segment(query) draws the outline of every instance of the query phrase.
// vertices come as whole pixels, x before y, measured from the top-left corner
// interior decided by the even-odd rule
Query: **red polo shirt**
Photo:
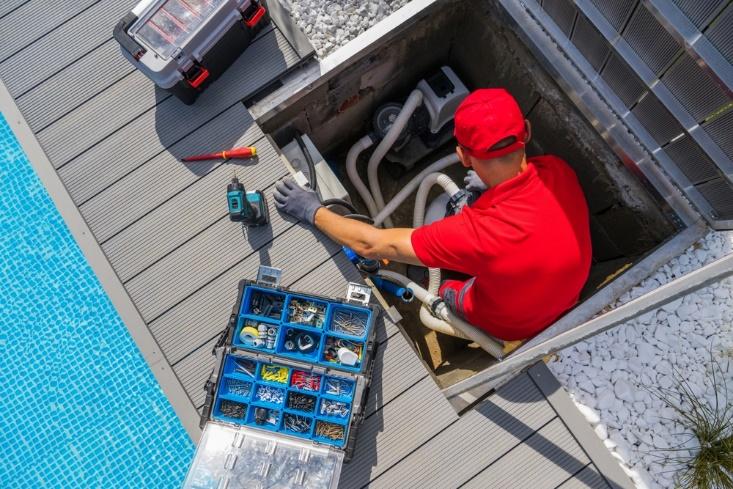
[[[581,290],[588,277],[592,255],[587,204],[575,173],[563,160],[553,156],[541,156],[528,159],[527,169],[519,175],[484,192],[472,206],[466,207],[459,214],[414,230],[411,240],[417,257],[428,267],[455,270],[475,277],[466,283],[455,283],[462,300],[459,313],[469,322],[504,340],[516,340],[531,337],[545,328],[577,302]]]

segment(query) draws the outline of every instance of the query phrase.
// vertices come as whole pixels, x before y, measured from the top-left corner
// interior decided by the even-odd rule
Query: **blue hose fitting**
[[[378,276],[371,276],[371,279],[376,287],[397,297],[406,303],[412,302],[414,295],[413,291],[410,289],[394,283]]]

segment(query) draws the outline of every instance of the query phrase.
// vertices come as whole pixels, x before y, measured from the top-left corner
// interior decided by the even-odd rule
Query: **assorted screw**
[[[256,364],[254,361],[246,360],[235,360],[235,372],[244,374],[254,378],[255,374]]]
[[[366,313],[358,312],[351,312],[339,310],[334,313],[331,325],[331,329],[336,332],[347,334],[352,336],[363,337],[366,332],[368,315]]]
[[[300,389],[314,391],[319,391],[321,383],[321,376],[316,374],[312,374],[302,371],[297,370],[293,372],[291,379],[291,386],[293,386]]]
[[[322,421],[318,421],[316,424],[315,434],[316,436],[338,441],[344,440],[345,435],[345,429],[343,426],[335,424]]]
[[[276,365],[269,365],[263,364],[261,370],[261,376],[262,380],[283,384],[287,384],[288,378],[289,368]]]
[[[285,390],[263,385],[258,385],[256,390],[255,395],[256,400],[269,403],[276,404],[282,404],[284,400]]]
[[[349,405],[343,402],[335,401],[327,399],[322,399],[320,407],[320,414],[323,415],[344,418],[348,416],[349,412]]]
[[[340,379],[327,377],[325,381],[325,393],[336,396],[350,396],[352,391],[352,385],[349,381]]]
[[[286,413],[284,416],[284,425],[285,429],[297,433],[306,433],[310,432],[311,425],[312,423],[312,419],[308,417],[302,416]]]
[[[243,397],[248,397],[251,392],[252,388],[252,384],[248,382],[237,379],[230,378],[226,378],[226,389],[228,393]]]
[[[220,406],[220,410],[221,414],[230,418],[239,419],[243,419],[248,405],[226,400],[222,400]]]
[[[292,323],[309,325],[315,327],[322,328],[325,320],[326,310],[326,306],[323,304],[308,300],[302,299],[292,299],[289,304],[289,322]]]
[[[315,409],[316,397],[309,395],[291,392],[288,395],[288,399],[287,408],[307,412],[313,412]]]
[[[280,319],[282,312],[284,301],[283,297],[268,294],[261,292],[253,292],[251,302],[251,310],[253,314],[273,319]]]

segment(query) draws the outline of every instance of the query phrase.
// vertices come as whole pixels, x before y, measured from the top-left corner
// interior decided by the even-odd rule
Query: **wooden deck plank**
[[[569,477],[580,472],[590,461],[581,448],[559,418],[555,418],[509,452],[503,457],[483,470],[462,487],[469,489],[484,489],[488,487],[529,487],[539,489],[554,489]],[[605,488],[605,486],[596,486],[597,489]]]
[[[0,76],[13,96],[17,98],[49,78],[80,60],[106,42],[112,39],[112,30],[116,23],[136,4],[138,0],[102,0],[60,26],[0,64]],[[57,48],[63,45],[63,49]]]
[[[396,465],[371,483],[369,487],[382,488],[459,487],[475,476],[480,469],[499,460],[515,447],[556,416],[541,393],[526,375],[522,375],[476,408],[462,416],[460,420],[411,453]],[[489,487],[512,487],[508,486],[484,486]]]
[[[56,28],[99,0],[34,0],[21,6],[0,20],[0,39],[4,40],[0,46],[0,60],[4,60]],[[78,31],[74,36],[67,38],[67,43],[83,40],[83,31]]]
[[[596,467],[591,463],[586,466],[581,472],[572,476],[558,487],[558,489],[606,489],[610,487],[599,473]]]
[[[0,3],[0,18],[5,16],[22,5],[31,0],[5,0]]]

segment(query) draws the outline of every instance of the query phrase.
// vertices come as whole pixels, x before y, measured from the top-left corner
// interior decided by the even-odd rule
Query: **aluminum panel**
[[[41,130],[134,71],[134,67],[119,54],[119,46],[115,40],[109,40],[87,55],[63,69],[44,82],[17,99],[19,107],[34,132]]]
[[[112,38],[112,27],[136,4],[138,0],[102,0],[69,21],[63,24],[29,46],[15,56],[0,64],[0,76],[14,97],[18,97],[51,77],[55,74],[80,60],[96,48]],[[80,32],[84,32],[84,42],[71,42],[70,39],[76,39]],[[62,44],[65,49],[58,49]],[[133,66],[128,63],[130,70]]]
[[[707,123],[702,126],[705,131],[710,137],[725,153],[729,158],[733,159],[733,106],[723,114]]]
[[[733,219],[733,185],[727,180],[721,178],[696,186],[699,191],[711,205],[717,214],[716,218],[723,220],[728,220]]]
[[[577,13],[577,11],[571,0],[543,0],[542,7],[555,22],[568,38],[571,34]]]
[[[633,14],[622,34],[624,39],[653,72],[659,75],[675,58],[681,49],[674,37],[668,32],[644,6],[639,6]]]
[[[557,489],[606,489],[611,487],[598,472],[593,464],[589,464],[582,471],[570,478],[558,487]]]
[[[98,0],[34,0],[23,5],[0,19],[0,37],[3,41],[0,45],[0,60],[3,61],[86,9]],[[73,38],[66,41],[72,42]]]
[[[526,374],[522,374],[472,410],[463,415],[460,420],[443,431],[402,460],[399,465],[387,471],[369,485],[373,488],[415,488],[434,487],[439,488],[460,487],[482,470],[492,470],[492,464],[508,454],[519,444],[555,417],[555,412]],[[546,486],[517,486],[495,486],[496,487],[550,487]]]
[[[665,144],[684,132],[683,128],[679,123],[657,98],[654,94],[648,92],[631,111],[660,146]]]
[[[580,475],[590,461],[560,419],[555,418],[495,463],[486,468],[462,487],[469,489],[483,489],[493,487],[511,487],[554,488],[576,474]]]
[[[721,175],[715,164],[691,137],[686,135],[663,148],[668,155],[693,184],[704,182],[720,176]]]
[[[622,29],[635,7],[639,2],[639,0],[591,0],[606,19],[614,28],[617,32],[621,32]]]
[[[708,24],[720,9],[726,4],[726,0],[673,0],[674,4],[679,8],[698,29],[703,30],[708,26]]]
[[[584,15],[579,15],[572,36],[571,40],[595,70],[600,71],[609,53],[609,45],[601,34]]]
[[[698,122],[705,120],[708,116],[718,111],[723,107],[731,103],[731,99],[711,76],[697,64],[690,55],[685,52],[663,76],[661,80],[679,102],[693,117]]]
[[[627,63],[616,54],[612,52],[601,74],[604,80],[624,104],[627,108],[632,106],[647,90],[646,86]]]
[[[706,35],[710,41],[718,50],[729,63],[733,64],[733,4],[729,4],[725,11],[720,17],[716,19],[712,26],[706,31]]]

